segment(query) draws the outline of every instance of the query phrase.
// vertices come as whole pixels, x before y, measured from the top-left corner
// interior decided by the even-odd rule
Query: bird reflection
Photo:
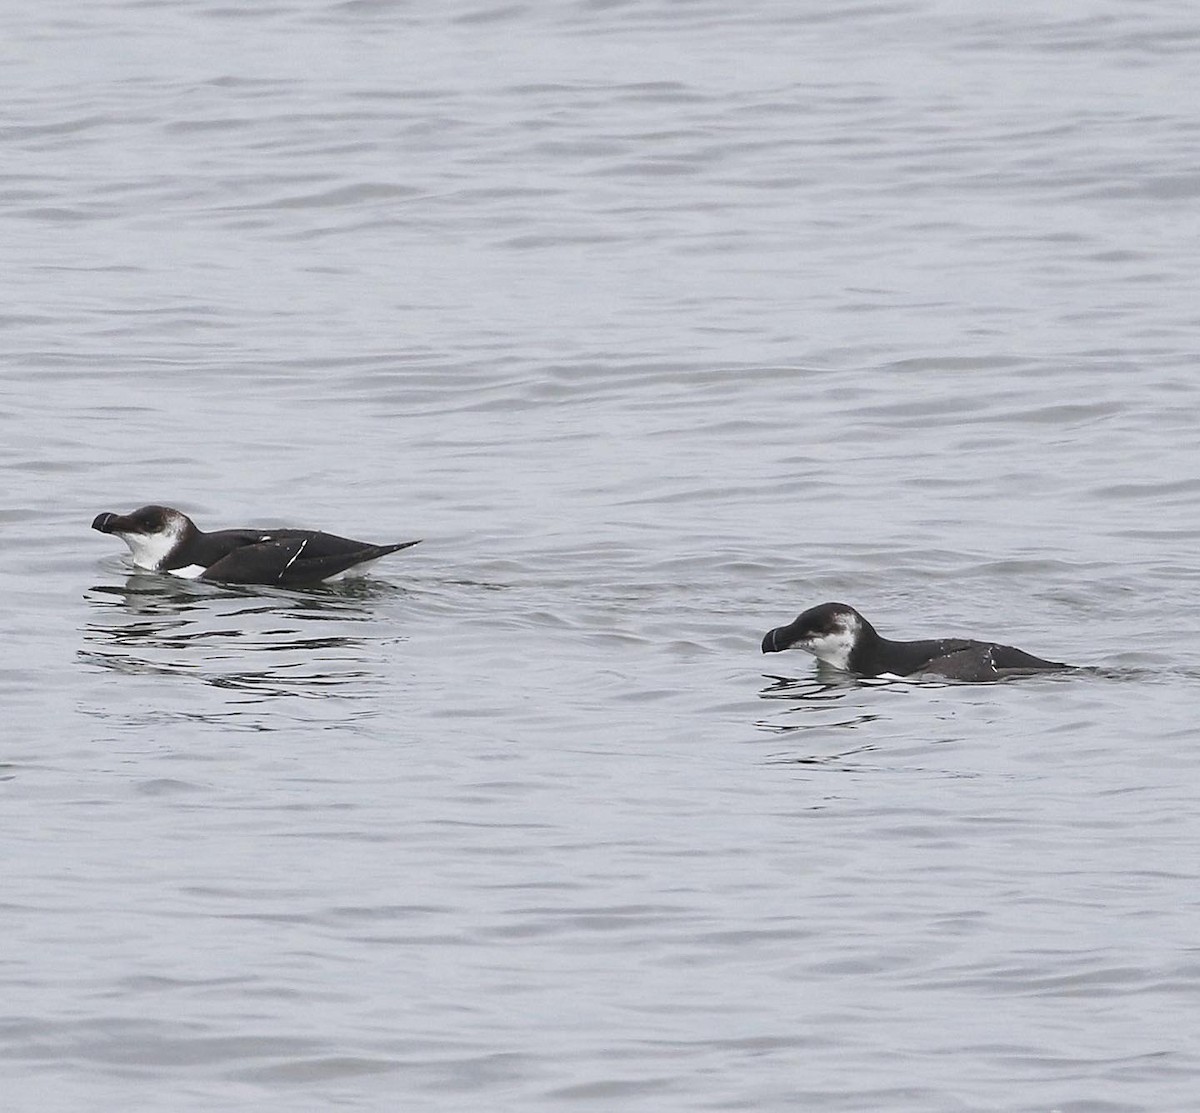
[[[821,670],[814,674],[799,678],[770,675],[764,677],[771,682],[760,693],[760,697],[766,699],[817,701],[838,700],[860,686],[852,675],[831,670]]]
[[[167,675],[195,678],[216,688],[241,692],[252,700],[285,696],[315,698],[337,687],[349,696],[370,677],[369,661],[374,640],[356,632],[354,626],[372,619],[371,599],[380,594],[378,587],[351,582],[305,592],[195,583],[162,576],[134,574],[121,585],[96,585],[84,594],[90,613],[83,626],[80,658],[90,665],[124,674]]]
[[[798,678],[769,675],[764,678],[771,682],[759,692],[760,698],[784,703],[770,720],[759,720],[755,725],[759,730],[803,742],[803,750],[771,755],[771,763],[814,765],[847,770],[861,767],[855,759],[876,749],[875,744],[860,740],[848,746],[846,732],[867,726],[883,717],[877,711],[864,711],[853,697],[863,693],[863,684],[851,675],[820,668],[817,673]]]

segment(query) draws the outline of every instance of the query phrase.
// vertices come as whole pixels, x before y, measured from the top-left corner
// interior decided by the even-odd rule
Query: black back
[[[414,541],[385,545],[373,545],[319,532],[288,529],[269,531],[226,530],[203,536],[204,542],[214,538],[216,543],[207,552],[224,552],[207,567],[201,579],[230,583],[259,583],[293,587],[316,583],[354,567],[419,543]]]
[[[925,672],[959,680],[986,680],[1026,672],[1058,670],[1068,668],[1065,664],[1044,660],[1017,648],[1001,644],[963,639],[944,639],[907,642],[891,641],[877,637],[861,656],[856,652],[851,662],[854,671],[867,677],[888,673],[902,676]]]

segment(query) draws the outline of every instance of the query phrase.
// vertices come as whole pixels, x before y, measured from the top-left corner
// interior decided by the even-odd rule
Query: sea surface
[[[968,4],[931,0],[599,0],[532,3],[465,0],[10,0],[0,43],[0,1077],[4,1113],[287,1111],[1087,1113],[1192,1113],[1200,1100],[1200,7],[1175,0]],[[380,542],[423,538],[357,582],[305,591],[222,587],[133,572],[120,540],[89,531],[93,516],[154,502],[181,507],[203,527],[300,525]],[[826,599],[852,603],[891,637],[984,636],[1084,668],[997,685],[864,684],[820,671],[805,653],[761,655],[762,633]]]

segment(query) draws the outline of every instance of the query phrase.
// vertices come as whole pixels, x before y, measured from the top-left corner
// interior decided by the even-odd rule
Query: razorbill
[[[884,675],[904,676],[926,672],[950,679],[980,682],[1036,672],[1063,670],[1072,666],[1040,659],[1019,649],[997,643],[954,638],[912,641],[895,641],[883,638],[863,616],[847,604],[828,602],[804,611],[790,624],[769,630],[762,640],[762,653],[778,652],[794,646],[803,649],[834,668],[867,677]]]
[[[91,528],[121,537],[131,549],[135,566],[187,578],[242,584],[269,584],[291,587],[310,585],[352,571],[361,575],[366,565],[386,555],[419,543],[415,541],[377,545],[316,531],[293,529],[227,529],[207,533],[199,530],[185,514],[172,508],[149,504],[125,515],[107,512],[96,515]]]

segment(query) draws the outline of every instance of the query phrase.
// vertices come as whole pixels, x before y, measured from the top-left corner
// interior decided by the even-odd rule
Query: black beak
[[[114,532],[114,527],[120,520],[119,516],[110,512],[104,512],[96,516],[92,523],[92,528],[100,532],[107,534]]]
[[[763,639],[761,648],[764,654],[779,651],[776,638],[778,627],[767,632]]]

